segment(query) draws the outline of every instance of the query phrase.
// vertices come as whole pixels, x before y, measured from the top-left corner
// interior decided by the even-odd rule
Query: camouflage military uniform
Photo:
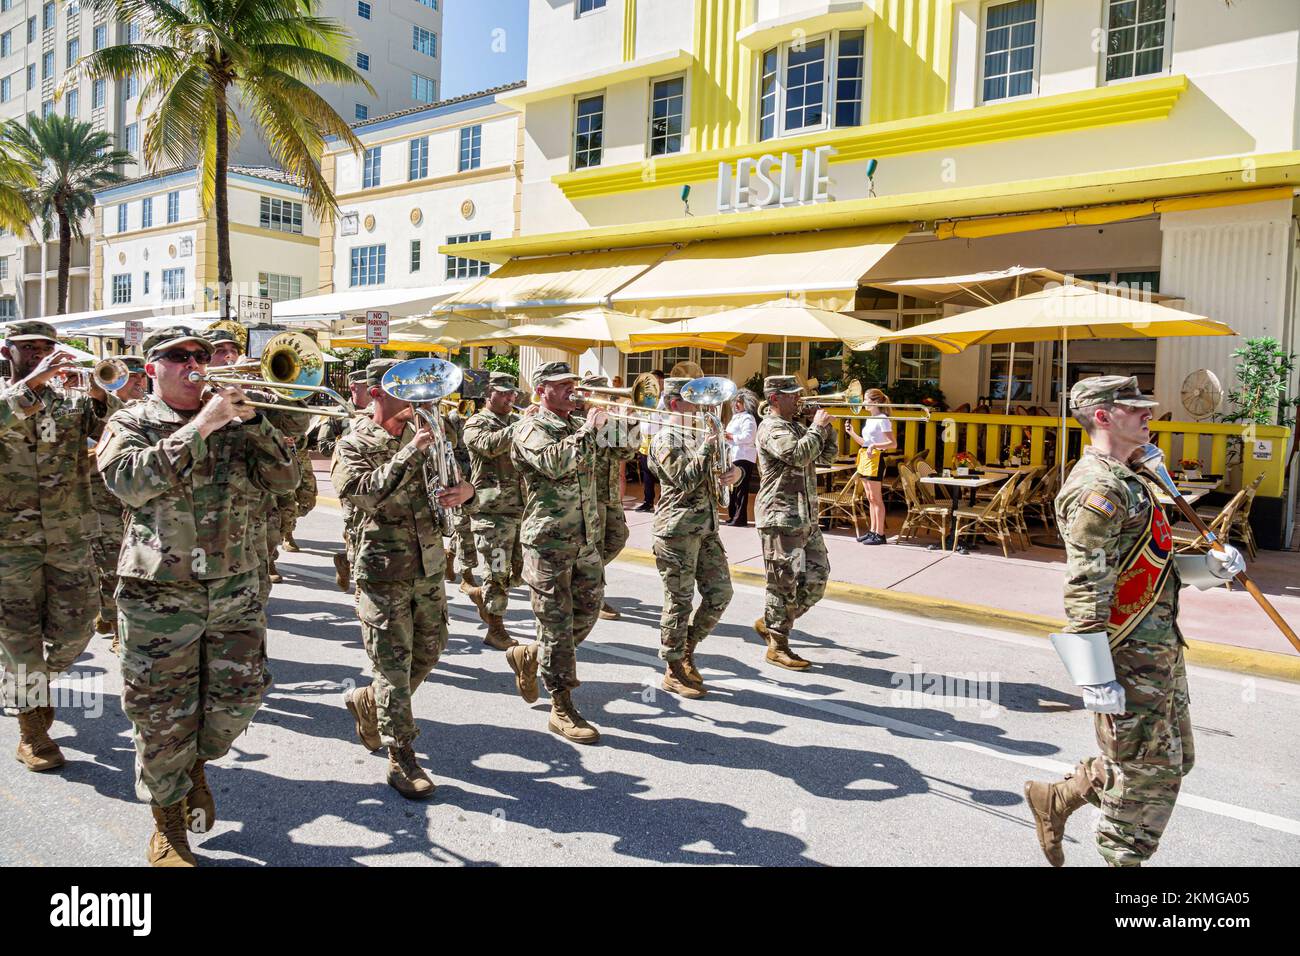
[[[485,566],[483,598],[486,612],[500,616],[507,610],[509,587],[523,573],[523,559],[520,533],[524,504],[522,482],[510,454],[515,429],[521,417],[517,415],[498,416],[485,407],[468,419],[464,429],[464,442],[471,456],[471,481],[476,491],[472,530],[477,550]]]
[[[337,442],[330,477],[341,498],[351,501],[354,529],[353,574],[357,589],[357,609],[367,653],[372,663],[379,735],[388,748],[407,747],[419,733],[412,713],[412,696],[436,664],[447,642],[447,607],[444,586],[446,556],[436,514],[430,505],[425,472],[428,456],[413,444],[414,431],[409,425],[399,439],[371,420],[362,418]]]
[[[114,595],[117,583],[116,569],[124,532],[126,514],[121,502],[108,491],[99,475],[96,461],[91,451],[91,461],[93,473],[90,483],[90,494],[92,506],[98,519],[98,529],[91,542],[91,549],[98,576],[99,585],[101,626],[116,627],[116,605]]]
[[[838,450],[832,425],[819,429],[783,419],[770,410],[759,426],[756,437],[760,482],[755,508],[755,523],[762,542],[766,579],[764,626],[772,637],[787,643],[794,621],[822,599],[829,576],[829,560],[818,522],[819,512],[815,467],[833,462]]]
[[[122,634],[123,709],[133,724],[137,755],[137,794],[160,808],[178,804],[191,789],[190,771],[195,762],[219,759],[252,721],[271,678],[266,666],[264,608],[259,599],[259,565],[262,559],[250,512],[260,506],[260,492],[283,493],[298,484],[298,468],[280,433],[266,418],[228,425],[203,438],[192,421],[195,414],[174,410],[156,395],[118,411],[111,417],[97,455],[106,486],[129,510],[118,570],[117,600]]]
[[[317,484],[306,439],[302,434],[287,434],[286,438],[291,442],[301,477],[296,488],[289,493],[276,496],[276,506],[279,517],[279,534],[277,544],[292,538],[298,519],[311,511],[314,507],[317,495]]]
[[[453,513],[454,527],[453,544],[457,567],[463,576],[475,569],[477,562],[477,553],[472,525],[472,507],[468,504],[462,506]],[[445,416],[446,434],[462,477],[467,481],[472,469],[471,457],[463,436],[466,420],[457,410]]]
[[[539,670],[546,687],[552,694],[578,687],[575,647],[587,637],[598,618],[605,586],[601,554],[603,527],[597,490],[598,432],[577,415],[566,420],[541,406],[515,429],[511,455],[525,485],[525,507],[521,536],[524,553],[524,577],[531,590],[533,609],[538,622]]]
[[[36,392],[16,383],[0,386],[0,610],[0,697],[7,713],[24,713],[43,705],[46,682],[75,662],[90,641],[99,604],[92,546],[100,527],[89,496],[93,465],[87,453],[88,442],[100,436],[107,407],[74,390],[66,392],[49,385]]]
[[[630,535],[622,503],[620,473],[627,461],[636,458],[641,442],[641,434],[638,426],[612,414],[602,432],[602,439],[598,447],[597,493],[602,521],[601,550],[603,563],[607,565],[622,551]],[[603,376],[586,375],[581,383],[585,387],[607,387],[608,379]]]
[[[1101,755],[1082,760],[1067,783],[1079,796],[1103,811],[1096,834],[1099,852],[1108,862],[1119,865],[1139,863],[1153,855],[1173,809],[1182,779],[1193,767],[1194,751],[1182,638],[1176,623],[1180,580],[1174,563],[1153,606],[1112,653],[1116,679],[1124,687],[1127,713],[1093,715]],[[1139,538],[1149,534],[1149,508],[1161,506],[1148,482],[1119,461],[1101,454],[1089,445],[1068,476],[1056,499],[1057,519],[1068,557],[1065,603],[1069,633],[1106,631],[1122,562]]]
[[[727,557],[718,533],[716,482],[717,451],[705,452],[701,435],[670,424],[662,426],[651,441],[647,463],[662,485],[653,523],[653,551],[664,586],[660,657],[666,661],[677,661],[711,632],[732,599],[733,591]],[[700,591],[701,605],[692,615],[693,590]],[[665,389],[671,387],[672,379],[667,379]]]

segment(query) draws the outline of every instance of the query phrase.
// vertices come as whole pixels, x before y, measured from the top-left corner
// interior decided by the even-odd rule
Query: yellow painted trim
[[[624,0],[623,43],[623,62],[628,63],[635,60],[637,27],[637,0]]]
[[[353,203],[382,198],[423,193],[445,186],[495,181],[515,176],[514,164],[506,164],[436,177],[398,183],[346,193],[339,194],[335,197],[339,203]]]
[[[457,254],[497,263],[516,257],[609,249],[821,229],[844,228],[900,222],[930,222],[951,219],[1025,212],[1283,186],[1300,187],[1300,150],[1269,154],[1222,158],[983,185],[731,214],[689,217],[526,236],[457,246]],[[1245,179],[1248,159],[1251,182]]]
[[[735,42],[735,36],[745,20],[749,0],[695,0],[694,65],[691,72],[690,89],[691,102],[690,111],[691,143],[694,150],[713,151],[737,146],[749,140],[743,123],[745,108],[753,94],[749,88],[753,55]],[[664,184],[658,180],[661,162],[672,168],[696,153],[684,157],[656,158],[656,178],[648,184],[637,178],[639,189]],[[610,173],[622,183],[627,166],[611,167]],[[613,191],[625,192],[626,186],[618,186]],[[576,198],[562,185],[570,199]],[[710,164],[711,171],[716,170],[716,161]]]
[[[988,628],[999,628],[1044,638],[1064,627],[1065,620],[924,595],[877,588],[832,580],[827,583],[826,597],[879,609],[916,615],[935,620]],[[1197,640],[1187,641],[1186,661],[1194,665],[1289,681],[1300,681],[1300,658],[1292,655]],[[765,574],[758,569],[736,565],[730,565],[731,580],[760,588],[765,586]],[[655,559],[653,553],[635,548],[624,548],[615,561],[655,568]],[[319,495],[315,501],[334,510],[342,510],[338,498]]]
[[[497,102],[519,110],[532,103],[561,98],[603,89],[618,84],[679,71],[688,67],[693,59],[691,53],[681,49],[635,59],[617,68],[580,74],[552,84],[531,88],[526,87],[506,96],[498,97]]]
[[[317,294],[325,294],[333,292],[334,249],[336,224],[334,211],[327,208],[320,218],[318,277]],[[324,154],[321,160],[322,177],[332,190],[337,186],[337,156],[333,154]]]
[[[122,233],[115,233],[103,237],[105,242],[110,243],[120,240],[132,240],[191,230],[200,230],[205,221],[202,217],[191,220],[152,227],[145,229],[137,229]]]
[[[232,234],[237,233],[290,242],[318,247],[319,243],[318,237],[267,229],[257,226],[231,222],[228,227]]]
[[[655,175],[647,180],[641,162],[562,173],[551,178],[570,200],[648,189],[666,188],[716,179],[719,162],[733,164],[739,159],[830,144],[838,151],[830,161],[834,164],[1003,141],[1167,117],[1189,83],[1182,75],[944,113],[940,113],[847,129],[823,131],[748,145],[734,145],[722,142],[741,128],[737,103],[748,98],[739,77],[741,63],[718,64],[706,52],[699,58],[704,82],[693,81],[691,120],[698,152],[655,158]],[[725,116],[715,101],[722,95],[710,67],[724,68],[738,76],[727,80],[735,98]]]
[[[1156,214],[1292,199],[1294,194],[1294,187],[1284,186],[1274,188],[1195,196],[1023,215],[991,217],[940,223],[935,232],[937,239],[963,238],[977,238],[1077,225],[1099,225]]]

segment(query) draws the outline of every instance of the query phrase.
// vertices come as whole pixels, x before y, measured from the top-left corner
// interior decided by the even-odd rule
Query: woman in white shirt
[[[846,432],[860,447],[857,459],[857,476],[863,483],[870,509],[870,531],[856,539],[861,543],[872,545],[886,544],[885,529],[885,512],[881,481],[884,469],[882,458],[883,452],[895,449],[897,445],[889,417],[881,406],[889,403],[889,398],[882,390],[872,388],[864,395],[864,404],[870,417],[864,419],[862,434],[854,430],[852,420],[846,420]]]
[[[741,468],[743,475],[739,482],[731,487],[727,524],[737,527],[746,527],[748,523],[748,507],[750,479],[756,466],[757,455],[756,442],[758,397],[749,389],[740,389],[733,400],[732,416],[726,430],[729,453],[732,464]]]

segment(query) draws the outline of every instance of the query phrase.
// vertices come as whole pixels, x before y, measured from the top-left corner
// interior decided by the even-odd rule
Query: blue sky
[[[526,71],[527,23],[528,0],[444,0],[442,50],[443,55],[441,98],[449,98],[524,79]]]

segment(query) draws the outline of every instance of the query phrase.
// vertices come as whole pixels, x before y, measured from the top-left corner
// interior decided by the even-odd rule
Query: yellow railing
[[[997,464],[1004,443],[1014,449],[1027,439],[1030,447],[1029,464],[1039,465],[1058,460],[1062,444],[1056,440],[1061,424],[1056,417],[936,412],[928,422],[903,415],[895,418],[895,433],[904,456],[910,458],[923,449],[932,467],[951,467],[957,451],[970,451],[987,464]],[[1282,496],[1291,430],[1287,427],[1198,422],[1150,421],[1151,432],[1172,470],[1183,457],[1200,459],[1205,473],[1226,474],[1230,438],[1243,439],[1240,479],[1220,486],[1220,490],[1237,490],[1240,484],[1249,484],[1260,473],[1265,474],[1257,493],[1268,498]],[[1066,448],[1081,448],[1089,441],[1076,421],[1068,417]],[[841,452],[853,454],[857,447],[840,428]],[[840,407],[829,409],[837,415],[847,414],[850,409]],[[935,459],[942,445],[943,464]],[[1054,452],[1049,460],[1049,446]]]

